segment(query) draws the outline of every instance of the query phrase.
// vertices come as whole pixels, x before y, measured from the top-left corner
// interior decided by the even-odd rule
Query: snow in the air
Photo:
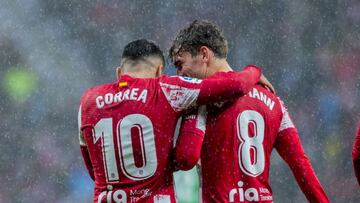
[[[147,1],[143,0],[129,1],[107,0],[103,1],[39,0],[0,0],[0,191],[0,202],[29,203],[55,202],[92,202],[93,182],[88,175],[80,153],[78,135],[77,116],[80,97],[87,88],[116,80],[115,69],[119,64],[123,47],[132,40],[146,38],[158,43],[167,57],[169,46],[179,30],[196,19],[209,20],[217,24],[223,31],[229,43],[228,61],[236,71],[248,64],[254,64],[262,67],[264,73],[276,88],[277,93],[285,103],[299,132],[303,146],[331,202],[360,202],[360,188],[356,181],[351,160],[351,149],[359,120],[360,102],[360,2],[356,0],[340,1],[298,1],[232,0],[226,1],[204,0],[197,1],[191,0],[180,1],[168,0]],[[274,149],[271,162],[270,181],[275,202],[306,202],[306,198],[298,186],[289,168]],[[179,202],[197,202],[198,174],[194,170],[187,173],[176,173]],[[168,60],[165,74],[174,75],[175,70]]]

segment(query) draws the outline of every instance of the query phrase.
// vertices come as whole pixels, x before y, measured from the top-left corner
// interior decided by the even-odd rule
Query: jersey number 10
[[[259,113],[255,111],[251,110],[246,110],[239,114],[237,121],[237,136],[240,141],[240,145],[238,151],[239,165],[241,170],[246,174],[250,176],[255,177],[259,175],[264,171],[265,163],[265,157],[263,144],[265,129],[265,124],[263,116]],[[253,130],[253,136],[249,136],[249,130],[250,126]]]
[[[124,175],[130,179],[135,180],[142,180],[151,177],[155,172],[157,168],[157,159],[155,146],[153,125],[151,121],[147,116],[140,114],[132,114],[127,116],[126,116],[117,123],[116,128],[116,137],[121,169]],[[113,118],[103,118],[94,126],[93,141],[95,143],[101,140],[102,152],[107,182],[115,182],[120,180],[115,153],[113,134]],[[131,132],[135,129],[139,135],[138,139],[139,139],[141,155],[141,167],[135,165],[134,153]]]

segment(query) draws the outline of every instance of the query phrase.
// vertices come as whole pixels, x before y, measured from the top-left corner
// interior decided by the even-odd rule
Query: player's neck
[[[129,75],[130,76],[134,78],[154,78],[156,77],[156,73],[154,72],[146,71],[142,71],[140,72],[124,72],[123,74]]]
[[[218,72],[226,72],[233,71],[232,69],[226,60],[227,59],[217,59],[215,60],[214,60],[212,64],[209,68],[208,72],[208,76],[210,76]]]
[[[130,76],[134,78],[153,78],[157,77],[157,70],[155,67],[149,66],[148,66],[141,64],[142,65],[132,66],[124,66],[122,74],[125,74]]]

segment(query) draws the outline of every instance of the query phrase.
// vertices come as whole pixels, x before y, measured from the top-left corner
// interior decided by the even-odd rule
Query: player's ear
[[[122,70],[121,72],[122,68],[121,66],[120,66],[116,68],[116,75],[118,80],[121,76],[122,72]]]
[[[156,72],[156,77],[160,77],[162,74],[163,69],[163,65],[162,64],[158,66]]]
[[[183,76],[183,73],[178,69],[176,69],[176,75],[181,76]]]
[[[205,46],[201,46],[199,50],[199,52],[201,56],[201,60],[206,63],[208,63],[210,60],[213,54],[213,53],[209,48]]]

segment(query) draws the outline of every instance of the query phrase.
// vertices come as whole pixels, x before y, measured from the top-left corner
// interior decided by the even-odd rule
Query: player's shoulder
[[[218,72],[217,72],[212,75],[206,78],[224,78],[234,76],[232,75],[237,74],[237,72],[231,71],[226,72],[220,71]]]
[[[214,74],[206,78],[233,78],[235,74],[236,75],[240,73],[238,72],[232,71],[219,71]],[[261,68],[255,65],[248,65],[242,68],[241,67],[238,69],[242,71],[239,72],[245,71],[259,71],[257,72],[261,73]]]
[[[90,87],[86,90],[85,90],[80,99],[80,102],[82,106],[87,104],[89,100],[95,96],[102,94],[104,92],[105,92],[115,84],[113,83],[106,83],[101,85],[93,86]]]
[[[280,105],[282,112],[283,113],[287,112],[288,111],[287,108],[286,104],[284,102],[280,97],[280,96],[277,95],[276,97]]]
[[[255,99],[265,104],[270,110],[277,109],[281,109],[281,100],[277,95],[273,93],[269,90],[260,85],[256,85],[248,92],[247,96],[253,99]]]
[[[174,84],[174,85],[178,84],[179,85],[194,85],[199,84],[203,81],[201,79],[193,78],[194,77],[177,76],[168,76],[164,75],[164,76],[159,77],[159,82],[162,83]]]

